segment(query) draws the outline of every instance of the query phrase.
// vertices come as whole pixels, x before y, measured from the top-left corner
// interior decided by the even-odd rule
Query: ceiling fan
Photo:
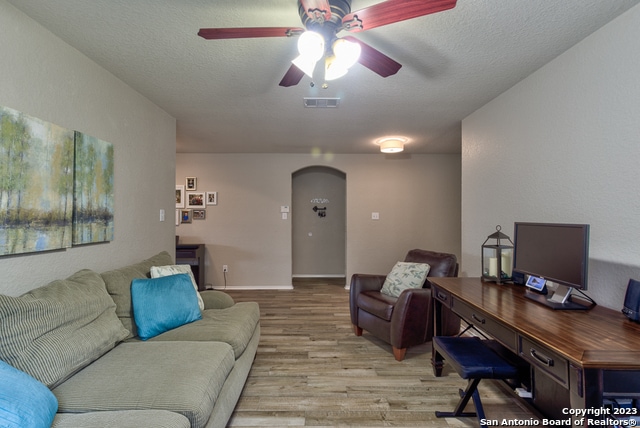
[[[338,33],[343,30],[354,33],[454,8],[457,0],[387,0],[351,13],[351,0],[298,0],[299,15],[305,28],[295,27],[201,28],[197,35],[210,40],[240,38],[283,37],[300,36],[298,47],[301,55],[294,60],[278,85],[286,87],[297,85],[305,74],[312,75],[317,60],[325,56],[325,80],[342,76],[353,62],[358,62],[384,78],[398,72],[402,65],[376,49],[351,36],[337,37]],[[342,58],[350,59],[350,65],[338,60]],[[310,46],[313,53],[309,53],[306,46]],[[322,38],[317,38],[318,33]]]

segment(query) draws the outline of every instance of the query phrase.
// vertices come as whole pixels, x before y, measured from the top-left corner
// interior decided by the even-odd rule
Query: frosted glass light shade
[[[404,149],[404,145],[403,141],[390,139],[385,141],[381,142],[380,147],[381,152],[386,153],[398,153],[403,151]]]
[[[298,50],[300,55],[311,59],[314,61],[318,61],[324,54],[325,49],[324,44],[324,40],[322,36],[318,33],[311,31],[306,31],[299,36],[298,43]]]
[[[380,151],[384,153],[398,153],[404,151],[404,146],[409,140],[408,138],[401,136],[389,136],[378,139],[374,142],[380,146]]]
[[[358,60],[360,56],[361,52],[361,47],[359,43],[355,43],[344,39],[337,39],[332,46],[334,55],[340,63],[342,67],[348,69],[355,64]]]
[[[300,55],[293,60],[292,59],[292,63],[301,70],[309,77],[313,77],[313,73],[317,62],[318,61],[311,58],[307,57],[303,55]]]
[[[337,79],[347,74],[348,68],[344,67],[342,63],[339,62],[335,56],[332,56],[325,59],[325,80],[329,81]]]

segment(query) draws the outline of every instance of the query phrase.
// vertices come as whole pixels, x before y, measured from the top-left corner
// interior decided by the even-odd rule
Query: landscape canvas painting
[[[114,153],[112,144],[77,131],[75,137],[75,183],[73,229],[73,245],[113,241],[114,231]]]
[[[0,106],[0,255],[9,255],[66,248],[71,246],[72,242],[74,131],[32,117],[12,109]]]

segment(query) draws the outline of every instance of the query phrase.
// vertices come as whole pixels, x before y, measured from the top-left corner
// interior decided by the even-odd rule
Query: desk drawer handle
[[[540,362],[548,367],[552,367],[554,364],[554,360],[550,358],[538,353],[534,348],[530,348],[530,355]]]
[[[471,313],[473,314],[471,315],[473,319],[481,324],[485,324],[486,320],[483,318],[479,318],[475,313]]]

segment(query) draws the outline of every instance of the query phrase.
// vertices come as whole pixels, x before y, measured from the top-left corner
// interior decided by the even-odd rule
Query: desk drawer
[[[439,301],[443,304],[443,306],[448,308],[451,307],[451,294],[448,292],[443,290],[438,287],[432,287],[433,293],[433,297]]]
[[[452,310],[468,322],[483,331],[495,338],[515,354],[516,350],[517,336],[515,332],[497,321],[454,297],[452,304]]]
[[[568,386],[568,361],[550,349],[536,342],[521,336],[520,335],[519,346],[519,350],[518,354],[523,358],[549,375],[564,386]]]

